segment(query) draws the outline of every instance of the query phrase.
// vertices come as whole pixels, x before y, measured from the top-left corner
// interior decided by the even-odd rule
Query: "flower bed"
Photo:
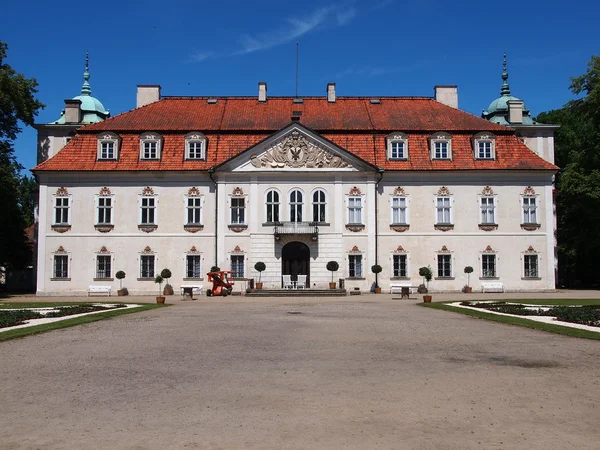
[[[55,318],[79,314],[83,314],[100,311],[117,309],[126,307],[126,305],[105,305],[83,304],[82,305],[66,306],[57,307],[50,309],[42,309],[36,310],[28,309],[0,310],[0,328],[12,327],[23,324],[32,319],[51,318]]]

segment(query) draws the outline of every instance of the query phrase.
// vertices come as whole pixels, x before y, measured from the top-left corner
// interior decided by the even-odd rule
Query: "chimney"
[[[521,124],[523,121],[523,100],[507,100],[508,108],[508,122],[510,123]]]
[[[266,102],[267,98],[267,83],[265,82],[259,82],[258,85],[258,101],[261,102]]]
[[[155,102],[160,100],[161,85],[137,85],[137,96],[136,109],[141,107]]]
[[[336,102],[336,98],[335,83],[328,83],[326,93],[327,91],[327,99],[329,103],[334,103]]]
[[[79,100],[74,100],[68,99],[64,101],[65,103],[65,121],[68,123],[81,123],[81,111],[80,107],[82,102]]]
[[[445,105],[449,106],[453,108],[458,109],[458,97],[457,86],[435,86],[434,88],[435,96],[435,100]]]

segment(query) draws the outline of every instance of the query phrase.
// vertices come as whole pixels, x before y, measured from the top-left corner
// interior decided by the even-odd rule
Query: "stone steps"
[[[245,294],[246,297],[313,297],[336,296],[347,296],[347,289],[272,289],[263,289],[259,290],[253,290]]]

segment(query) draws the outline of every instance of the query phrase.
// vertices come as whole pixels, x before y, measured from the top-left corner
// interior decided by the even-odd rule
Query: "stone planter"
[[[426,303],[431,303],[432,299],[432,296],[430,295],[424,295],[423,297],[423,301]]]
[[[332,289],[336,289],[336,283],[334,282],[329,282],[329,288]]]
[[[256,289],[259,290],[263,288],[263,283],[261,282],[256,282]]]
[[[164,304],[165,302],[165,298],[166,300],[165,296],[157,296],[156,298],[157,304]]]

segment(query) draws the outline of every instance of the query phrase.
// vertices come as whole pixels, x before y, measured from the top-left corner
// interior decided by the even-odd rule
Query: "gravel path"
[[[415,306],[414,301],[392,301],[386,296],[363,296],[356,298],[291,303],[286,299],[271,299],[267,302],[232,300],[226,303],[177,302],[174,306],[0,343],[0,449],[179,449],[183,448],[338,449],[597,449],[600,436],[598,425],[600,392],[600,342],[566,337]]]

